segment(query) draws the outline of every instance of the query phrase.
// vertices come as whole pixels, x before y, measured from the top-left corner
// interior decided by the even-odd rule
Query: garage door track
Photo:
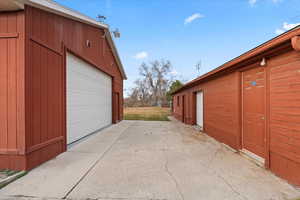
[[[9,185],[0,191],[0,199],[24,199],[28,200],[45,199],[87,199],[110,200],[248,200],[282,200],[295,199],[300,196],[300,191],[294,187],[248,160],[233,152],[223,145],[190,127],[175,121],[164,122],[124,121],[100,132],[73,146],[65,153],[33,170],[26,176]]]

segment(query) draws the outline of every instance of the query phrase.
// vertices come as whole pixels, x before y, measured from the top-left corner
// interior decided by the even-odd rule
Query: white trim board
[[[242,149],[241,151],[240,149],[241,155],[245,155],[248,159],[249,158],[256,163],[261,166],[264,167],[265,161],[265,159],[245,149]]]

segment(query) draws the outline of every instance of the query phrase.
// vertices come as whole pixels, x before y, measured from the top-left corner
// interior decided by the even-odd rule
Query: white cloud
[[[248,0],[249,4],[252,6],[254,6],[257,2],[257,0]]]
[[[148,57],[148,53],[144,51],[138,53],[133,57],[136,59],[144,59]]]
[[[275,31],[276,35],[277,33],[278,35],[283,33],[291,29],[295,28],[295,27],[300,25],[300,23],[294,23],[294,24],[292,23],[290,24],[286,22],[284,22],[281,28],[276,29]]]
[[[252,6],[253,6],[259,1],[257,0],[248,0],[248,3]],[[279,3],[283,1],[284,0],[272,0],[273,3]]]
[[[281,29],[276,29],[275,32],[277,35],[283,34],[285,31]]]
[[[299,25],[300,25],[300,23],[290,24],[289,24],[286,22],[284,22],[283,27],[285,30],[289,30]]]
[[[174,76],[177,76],[179,74],[175,69],[171,71],[170,74]]]
[[[185,25],[190,23],[197,19],[202,18],[205,16],[199,13],[196,13],[186,18],[184,22]]]

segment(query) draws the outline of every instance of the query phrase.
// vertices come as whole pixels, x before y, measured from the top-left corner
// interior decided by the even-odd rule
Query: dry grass
[[[1,170],[0,173],[1,177],[0,178],[0,190],[12,182],[26,175],[28,173],[24,171],[19,172],[10,170]],[[7,178],[10,180],[5,180]]]
[[[125,108],[124,111],[124,119],[127,120],[135,120],[154,121],[169,121],[168,117],[170,114],[170,108],[152,107],[132,107],[128,108]]]

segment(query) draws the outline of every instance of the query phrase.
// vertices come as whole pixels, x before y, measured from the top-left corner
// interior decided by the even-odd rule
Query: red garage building
[[[295,184],[300,185],[300,51],[300,28],[298,27],[265,43],[228,62],[216,69],[186,84],[180,89],[173,94],[173,115],[179,120],[187,124],[201,126],[207,134],[237,150],[238,150],[256,159],[266,167],[276,174]]]
[[[68,9],[49,0],[6,0],[0,2],[0,134],[0,169],[6,168],[18,170],[29,170],[67,150],[68,145],[86,136],[121,120],[123,116],[123,81],[126,77],[108,26],[72,10]]]

